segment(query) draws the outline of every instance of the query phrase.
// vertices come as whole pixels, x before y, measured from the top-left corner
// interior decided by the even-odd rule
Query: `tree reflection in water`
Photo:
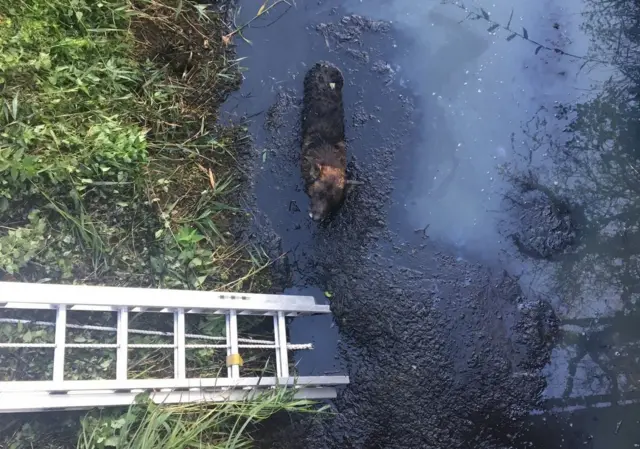
[[[550,177],[557,185],[554,190],[581,212],[579,239],[573,252],[562,257],[553,266],[550,285],[560,297],[564,319],[564,340],[556,352],[559,358],[569,359],[562,385],[549,385],[561,398],[596,396],[615,403],[629,397],[639,384],[638,366],[640,339],[639,313],[640,297],[640,3],[635,0],[587,0],[583,28],[591,38],[590,60],[584,62],[583,71],[597,70],[609,72],[606,81],[593,85],[590,97],[585,103],[557,105],[553,113],[557,120],[548,120],[548,111],[539,111],[523,130],[533,148],[546,154],[553,162]],[[549,264],[534,262],[537,268],[547,273]],[[610,68],[592,61],[611,60]]]

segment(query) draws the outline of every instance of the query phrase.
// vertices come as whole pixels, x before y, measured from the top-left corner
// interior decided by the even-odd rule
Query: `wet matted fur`
[[[338,209],[344,200],[346,183],[346,156],[344,110],[342,93],[344,78],[340,70],[335,65],[320,60],[307,73],[304,80],[304,92],[302,126],[302,148],[301,167],[306,191],[310,199],[310,217],[316,221],[325,219]]]

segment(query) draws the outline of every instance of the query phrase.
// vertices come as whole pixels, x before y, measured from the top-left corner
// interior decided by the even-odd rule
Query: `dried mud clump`
[[[528,179],[519,183],[520,191],[517,196],[510,196],[509,199],[518,212],[518,219],[519,225],[516,232],[512,233],[511,237],[520,252],[530,257],[538,259],[549,259],[567,252],[577,241],[577,227],[573,216],[573,212],[568,204],[556,196],[547,188],[541,185],[533,179]]]

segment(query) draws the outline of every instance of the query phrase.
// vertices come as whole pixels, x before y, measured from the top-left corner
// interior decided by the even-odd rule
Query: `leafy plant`
[[[28,216],[28,223],[24,226],[13,229],[9,229],[6,235],[0,237],[0,268],[10,274],[15,274],[39,254],[45,248],[47,239],[46,234],[47,227],[45,221],[41,216],[38,210],[34,210]]]

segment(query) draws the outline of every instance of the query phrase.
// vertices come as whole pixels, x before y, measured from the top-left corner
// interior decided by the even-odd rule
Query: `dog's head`
[[[308,193],[310,198],[310,207],[309,216],[315,221],[321,221],[327,218],[339,208],[344,199],[345,193],[345,170],[334,166],[324,165],[317,163],[312,166],[310,175],[311,175],[312,182],[308,189]]]

